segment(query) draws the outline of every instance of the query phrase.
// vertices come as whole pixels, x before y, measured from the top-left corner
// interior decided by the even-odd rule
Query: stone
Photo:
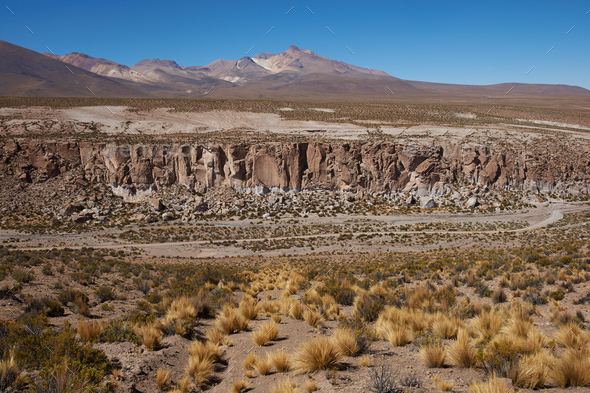
[[[160,211],[164,209],[164,205],[162,203],[160,199],[150,199],[149,204],[150,202],[151,207],[156,211]]]
[[[84,214],[75,214],[73,215],[72,216],[72,221],[77,224],[81,224],[87,222],[92,218]]]
[[[415,202],[414,196],[412,195],[410,195],[405,201],[406,204],[409,205],[414,204]]]
[[[175,219],[175,215],[173,213],[169,212],[165,212],[162,216],[162,219],[165,221],[171,221]]]
[[[477,206],[478,204],[478,199],[476,197],[472,197],[470,198],[469,198],[466,204],[467,208],[473,208]]]
[[[436,203],[434,199],[429,197],[424,197],[420,198],[420,205],[421,209],[431,209],[435,207],[436,207]]]
[[[84,208],[82,204],[78,203],[69,203],[64,206],[61,212],[62,217],[63,216],[71,216],[72,214],[81,212]]]

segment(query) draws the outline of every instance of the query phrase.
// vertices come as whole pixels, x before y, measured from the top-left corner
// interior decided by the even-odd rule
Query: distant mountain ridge
[[[322,100],[384,100],[402,97],[441,97],[445,96],[462,97],[501,97],[513,87],[512,95],[535,96],[581,96],[590,97],[590,91],[577,86],[528,84],[501,84],[485,86],[441,84],[435,83],[403,80],[392,76],[383,71],[360,67],[324,57],[313,52],[293,45],[283,52],[277,54],[265,52],[235,60],[218,59],[204,66],[181,66],[172,60],[158,59],[145,59],[132,66],[122,65],[109,60],[75,52],[62,56],[46,53],[41,54],[0,40],[0,95],[43,96],[80,96],[190,98],[256,98]],[[74,74],[87,81],[83,83],[70,77]]]

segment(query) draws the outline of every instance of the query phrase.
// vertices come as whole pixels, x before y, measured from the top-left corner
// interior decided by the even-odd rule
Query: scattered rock
[[[436,207],[436,203],[434,199],[429,197],[423,197],[421,198],[420,199],[420,207],[423,209],[430,209]]]
[[[173,213],[169,212],[165,212],[162,216],[162,219],[165,221],[170,221],[175,219],[175,215]]]
[[[466,203],[467,208],[473,208],[477,206],[478,204],[478,199],[476,197],[472,197],[467,201],[467,205]]]
[[[69,203],[64,206],[61,212],[62,217],[63,216],[71,216],[72,214],[81,212],[84,208],[80,203]]]
[[[150,199],[149,204],[150,202],[151,207],[156,211],[160,211],[164,209],[164,205],[162,203],[160,199]]]

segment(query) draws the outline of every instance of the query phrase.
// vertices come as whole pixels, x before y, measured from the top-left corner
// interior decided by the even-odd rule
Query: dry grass
[[[333,342],[341,353],[345,356],[355,356],[359,353],[361,349],[353,331],[349,328],[335,329],[334,333],[331,337],[332,342]]]
[[[446,339],[450,339],[456,337],[459,325],[457,320],[453,320],[449,318],[443,314],[437,314],[431,327],[433,332],[440,337]]]
[[[216,328],[212,328],[207,331],[205,335],[210,342],[217,345],[223,343],[226,337],[227,337],[223,332]]]
[[[410,340],[410,335],[407,328],[404,326],[390,323],[388,324],[382,324],[376,325],[376,330],[378,335],[384,339],[388,341],[395,347],[404,346],[408,344]]]
[[[254,366],[254,369],[262,375],[269,375],[271,371],[272,363],[268,360],[266,360],[258,359]]]
[[[286,372],[290,371],[291,367],[290,356],[283,350],[279,350],[268,354],[268,359],[274,367],[279,373]]]
[[[452,364],[461,367],[469,368],[475,365],[477,360],[477,351],[471,340],[468,333],[464,330],[460,330],[457,336],[457,340],[447,348],[447,353]]]
[[[158,349],[161,347],[162,333],[156,324],[150,324],[148,325],[143,325],[134,329],[135,334],[139,337],[143,345],[145,345],[149,350],[153,351]]]
[[[434,380],[438,388],[443,392],[451,392],[454,386],[454,382],[452,381],[446,381],[435,375]]]
[[[191,357],[197,359],[201,361],[208,361],[215,362],[220,360],[223,354],[223,350],[220,346],[209,341],[202,342],[200,341],[194,341],[188,349],[188,352]]]
[[[222,310],[221,314],[217,318],[215,322],[217,328],[228,335],[241,331],[247,330],[249,323],[248,319],[244,318],[236,309],[229,306],[225,305]]]
[[[181,392],[182,393],[188,393],[191,386],[191,382],[188,376],[184,376],[177,384],[177,390]]]
[[[250,385],[248,381],[242,380],[238,380],[232,384],[232,386],[230,389],[230,393],[241,393],[245,391],[249,386]]]
[[[185,296],[176,299],[171,303],[166,315],[165,319],[172,320],[186,320],[193,319],[197,316],[197,311],[189,298]]]
[[[11,356],[10,359],[0,361],[0,386],[4,389],[6,389],[2,391],[9,392],[15,392],[20,391],[26,386],[27,382],[27,378],[25,372],[20,371],[16,362],[13,356]]]
[[[272,321],[276,323],[276,324],[280,324],[282,320],[282,317],[278,314],[272,314],[271,317]]]
[[[249,370],[250,371],[255,369],[255,365],[257,364],[260,359],[257,355],[251,352],[249,353],[248,353],[244,361],[243,362],[243,366],[245,370]]]
[[[446,355],[444,349],[438,346],[426,346],[421,348],[418,355],[427,368],[439,368],[443,367],[445,360]]]
[[[567,348],[580,349],[586,347],[589,343],[590,339],[590,335],[585,331],[581,329],[578,325],[574,324],[568,324],[560,327],[554,336],[555,342]]]
[[[251,301],[245,301],[243,300],[240,305],[239,307],[239,311],[242,316],[247,320],[251,320],[255,319],[258,315],[260,311],[260,306],[255,303]]]
[[[160,390],[164,390],[164,389],[168,383],[170,374],[170,370],[165,370],[161,368],[158,368],[156,375],[156,383],[157,385]]]
[[[501,312],[496,309],[489,311],[483,311],[471,321],[472,326],[478,333],[481,341],[489,341],[495,337],[499,333],[503,326],[505,321],[505,316]]]
[[[510,391],[508,387],[504,381],[500,379],[495,376],[491,376],[487,381],[480,381],[472,383],[469,388],[470,393],[507,393]]]
[[[200,386],[207,382],[209,382],[214,372],[214,368],[213,361],[209,359],[202,360],[197,357],[190,356],[189,359],[187,370],[188,375],[192,378],[196,386]]]
[[[97,321],[93,321],[89,323],[85,320],[81,319],[76,328],[78,334],[82,340],[88,342],[93,341],[99,337],[103,330],[103,325]]]
[[[302,386],[302,390],[309,393],[316,391],[318,389],[317,385],[315,381],[311,379],[308,379]]]
[[[303,314],[303,318],[309,325],[313,327],[318,328],[323,324],[324,320],[321,313],[307,309],[306,309]]]
[[[312,339],[301,344],[295,356],[294,367],[299,373],[311,372],[323,369],[330,370],[339,368],[342,354],[333,342],[328,338],[324,336],[320,336]]]
[[[301,392],[297,387],[297,383],[288,378],[278,382],[278,384],[273,387],[271,391],[271,393],[301,393]]]
[[[359,362],[360,365],[364,367],[368,367],[371,365],[372,361],[371,357],[368,355],[366,355],[358,358]]]
[[[276,340],[279,334],[279,329],[277,325],[273,322],[268,321],[264,323],[257,328],[252,334],[253,341],[260,346],[266,346],[270,342]]]
[[[556,385],[562,388],[580,386],[590,386],[590,351],[587,347],[582,349],[566,348],[560,357],[554,361],[550,371],[550,378]]]
[[[513,383],[517,386],[528,389],[533,389],[542,388],[548,381],[552,363],[552,358],[544,352],[540,352],[533,355],[528,355],[522,358],[519,364],[517,375]]]

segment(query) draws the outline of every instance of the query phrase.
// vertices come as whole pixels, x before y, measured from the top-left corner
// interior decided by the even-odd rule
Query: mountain
[[[218,59],[204,66],[182,66],[172,60],[156,59],[141,60],[135,65],[129,66],[75,52],[62,56],[47,53],[41,54],[0,40],[0,95],[49,96],[92,96],[86,85],[98,96],[185,98],[256,98],[327,101],[374,101],[410,100],[459,102],[520,97],[534,97],[544,99],[552,97],[590,97],[590,91],[577,86],[510,83],[483,86],[448,84],[403,80],[392,76],[383,71],[360,67],[324,57],[293,45],[283,52],[278,54],[265,52],[235,60]],[[64,62],[73,71],[76,77],[65,67]]]
[[[105,77],[72,65],[68,67],[63,62],[13,44],[0,40],[0,95],[7,96],[89,96],[112,97],[147,97],[148,95],[129,82]]]

